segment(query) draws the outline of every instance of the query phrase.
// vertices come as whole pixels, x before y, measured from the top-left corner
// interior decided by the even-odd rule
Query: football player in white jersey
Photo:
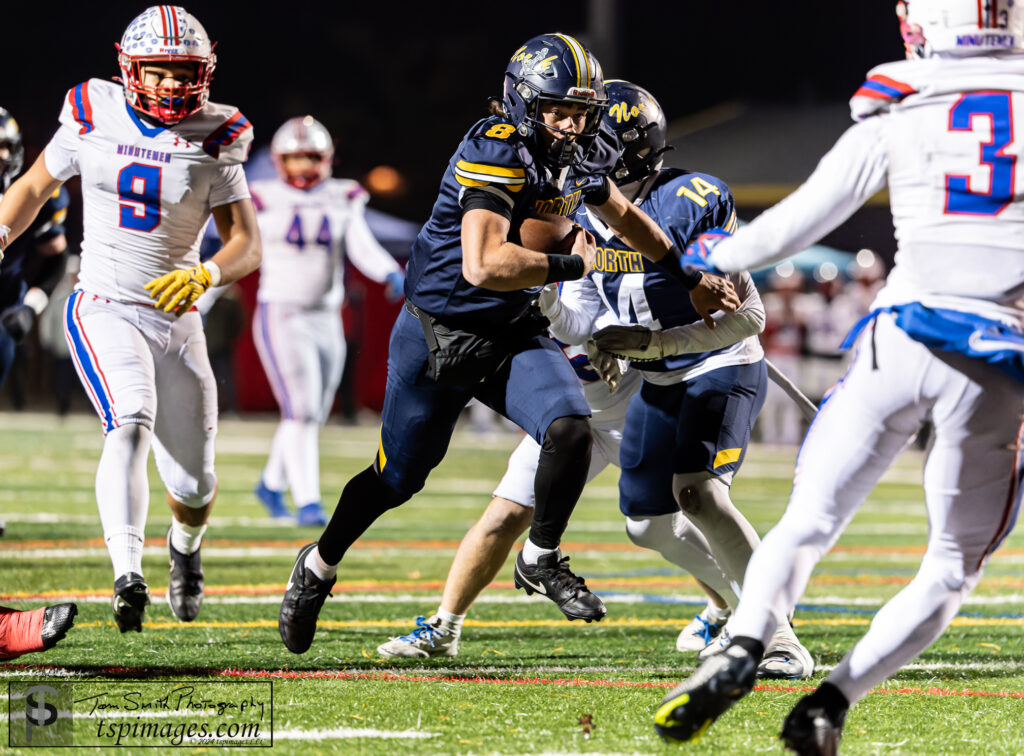
[[[734,643],[667,695],[655,714],[656,729],[669,740],[694,739],[751,688],[758,660],[775,626],[801,596],[816,562],[830,549],[878,479],[928,416],[936,433],[924,467],[924,489],[929,522],[928,544],[918,573],[875,616],[868,631],[814,693],[800,701],[786,719],[781,736],[788,747],[802,754],[836,754],[848,708],[940,637],[981,575],[985,561],[1013,528],[1020,506],[1022,420],[1024,407],[1024,203],[1018,171],[1024,157],[1024,135],[1014,124],[1024,123],[1024,5],[1007,0],[911,0],[898,6],[909,60],[877,66],[851,100],[854,124],[795,193],[731,237],[705,238],[709,262],[721,271],[737,271],[780,260],[824,236],[888,183],[898,243],[895,265],[860,329],[852,366],[825,398],[799,452],[791,498],[786,513],[753,554],[746,573],[743,593],[730,625]]]
[[[63,181],[80,174],[84,208],[84,234],[79,284],[65,306],[65,332],[81,380],[101,418],[105,438],[95,484],[104,535],[114,568],[113,616],[120,631],[140,630],[149,596],[141,565],[148,500],[147,459],[151,444],[173,516],[167,539],[170,558],[168,601],[177,619],[191,622],[199,611],[204,586],[199,547],[216,489],[214,442],[217,425],[216,387],[208,359],[200,317],[193,302],[209,287],[232,282],[254,270],[261,260],[258,227],[242,167],[252,139],[251,125],[236,108],[207,102],[216,56],[200,21],[179,6],[151,6],[132,21],[119,44],[120,84],[93,78],[71,89],[65,99],[58,131],[31,169],[10,188],[0,205],[0,226],[9,227],[11,238],[23,232],[43,203]],[[209,261],[199,264],[200,236],[212,212],[225,246]]]
[[[341,316],[345,259],[352,262],[367,278],[386,283],[386,294],[391,301],[401,298],[404,279],[399,263],[372,237],[363,213],[369,194],[354,180],[330,178],[335,145],[327,129],[310,115],[288,119],[273,136],[271,152],[280,179],[253,182],[252,189],[264,251],[253,331],[255,344],[281,413],[270,456],[255,492],[273,517],[289,517],[283,491],[290,488],[300,525],[325,525],[327,521],[320,497],[318,432],[327,419],[342,375],[346,348]]]

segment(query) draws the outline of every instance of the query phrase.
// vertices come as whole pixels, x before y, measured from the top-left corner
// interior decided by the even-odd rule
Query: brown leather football
[[[523,221],[519,229],[519,243],[528,249],[549,254],[570,254],[579,227],[567,218],[563,216],[553,215],[542,216],[532,216]]]

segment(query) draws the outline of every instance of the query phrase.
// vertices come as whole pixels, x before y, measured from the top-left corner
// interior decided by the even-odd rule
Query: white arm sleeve
[[[703,353],[723,348],[763,332],[765,324],[765,310],[757,290],[749,273],[744,272],[738,275],[730,275],[742,303],[736,312],[717,312],[713,316],[717,324],[716,329],[711,329],[702,321],[661,331],[663,354]]]
[[[45,149],[44,158],[47,171],[56,179],[64,181],[80,173],[78,158],[78,133],[76,129],[66,124],[62,124],[58,129]]]
[[[365,276],[379,283],[385,281],[388,274],[400,270],[400,266],[391,254],[381,246],[369,229],[361,204],[353,210],[345,235],[345,255]]]
[[[210,192],[209,199],[210,208],[214,208],[251,197],[241,163],[227,165],[218,165],[218,173]]]
[[[870,118],[849,128],[821,160],[813,173],[795,192],[739,230],[730,238],[722,240],[711,253],[709,261],[714,267],[726,272],[754,269],[780,260],[805,249],[845,221],[870,197],[885,186],[888,163],[885,136],[885,115]]]
[[[602,307],[600,296],[595,285],[590,277],[586,275],[583,279],[562,282],[560,295],[548,312],[543,312],[551,323],[550,331],[554,337],[566,344],[584,344],[593,334],[595,321]]]

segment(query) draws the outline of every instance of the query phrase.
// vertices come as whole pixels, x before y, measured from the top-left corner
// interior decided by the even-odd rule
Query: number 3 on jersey
[[[120,203],[120,227],[145,232],[152,232],[160,224],[160,202],[161,168],[157,166],[133,163],[119,171],[117,184]]]
[[[1013,142],[1012,98],[1010,92],[976,92],[964,95],[950,110],[948,130],[953,131],[971,131],[975,117],[989,118],[991,126],[991,139],[981,143],[979,161],[990,169],[989,190],[982,192],[972,190],[970,175],[946,174],[944,213],[995,216],[1009,205],[1014,195],[1016,155],[1003,154],[1003,150]]]

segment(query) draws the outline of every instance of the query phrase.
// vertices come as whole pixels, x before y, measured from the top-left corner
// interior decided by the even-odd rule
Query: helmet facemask
[[[601,117],[607,105],[607,99],[598,97],[596,90],[577,89],[572,97],[553,98],[545,95],[530,83],[522,80],[515,82],[506,75],[506,101],[509,97],[508,90],[512,89],[516,100],[520,100],[525,114],[516,128],[521,135],[534,138],[538,155],[549,168],[558,169],[583,162],[589,154],[600,125]],[[562,103],[569,105],[583,105],[586,109],[584,127],[578,132],[560,129],[545,122],[541,109],[543,102]],[[550,141],[544,136],[545,132],[561,136]]]
[[[24,162],[24,148],[20,129],[13,117],[4,109],[0,107],[0,193],[4,192],[13,180],[21,172]]]
[[[131,106],[165,124],[174,124],[201,109],[207,103],[216,58],[214,54],[204,58],[181,56],[148,57],[144,58],[130,57],[122,53],[119,57],[126,96]],[[146,71],[147,67],[162,67],[184,63],[194,66],[194,72],[189,82],[178,82],[172,87],[148,84]]]

